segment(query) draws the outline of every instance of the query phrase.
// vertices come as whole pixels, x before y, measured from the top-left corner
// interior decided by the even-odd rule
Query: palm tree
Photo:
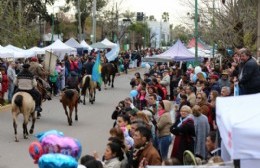
[[[163,12],[162,17],[163,22],[168,22],[169,20],[169,13],[167,12]]]

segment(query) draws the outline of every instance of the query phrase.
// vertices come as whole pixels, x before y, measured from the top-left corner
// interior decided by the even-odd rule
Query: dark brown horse
[[[34,130],[35,118],[35,102],[30,94],[26,92],[18,92],[13,96],[12,101],[12,112],[13,124],[15,136],[15,141],[18,142],[17,133],[17,116],[20,114],[22,114],[24,119],[23,124],[23,133],[24,139],[26,139],[28,138],[28,134],[27,125],[31,116],[32,120],[32,124],[30,130],[30,134],[32,134]]]
[[[117,68],[115,64],[111,63],[104,63],[102,66],[101,72],[101,76],[104,83],[105,88],[105,90],[107,86],[106,86],[108,82],[109,87],[111,83],[111,87],[114,88],[114,79],[117,72]]]
[[[84,106],[86,104],[85,102],[85,98],[88,90],[89,96],[89,101],[92,105],[95,101],[95,97],[96,93],[97,83],[91,79],[91,75],[84,75],[82,79],[81,85],[82,91],[81,89],[81,94],[82,94],[84,98],[83,97],[83,102]]]
[[[67,116],[68,123],[71,127],[72,123],[72,114],[75,107],[75,120],[78,121],[78,117],[77,113],[78,111],[78,107],[79,93],[74,89],[68,89],[64,91],[61,94],[60,102],[61,102],[65,111],[66,116]],[[68,115],[67,106],[69,109],[69,113]]]

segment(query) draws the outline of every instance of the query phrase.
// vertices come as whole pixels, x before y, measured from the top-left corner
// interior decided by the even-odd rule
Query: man
[[[208,159],[214,156],[220,156],[220,148],[218,148],[217,137],[217,136],[216,132],[212,131],[213,132],[210,132],[206,138],[206,148],[208,152]]]
[[[230,87],[225,86],[221,88],[221,97],[225,97],[230,96]]]
[[[84,63],[83,67],[85,71],[85,74],[88,75],[92,75],[92,70],[94,65],[93,58],[92,56],[88,56],[88,58],[86,62],[87,63]]]
[[[229,76],[228,72],[224,70],[221,75],[221,77],[218,81],[220,88],[224,87],[225,86],[230,87],[230,83]]]
[[[239,70],[238,80],[239,88],[239,94],[242,95],[252,94],[259,93],[260,91],[260,74],[259,67],[257,64],[256,60],[252,58],[252,54],[251,53],[248,49],[244,48],[243,48],[239,50],[240,56],[241,66]]]
[[[151,133],[150,129],[149,129],[146,127],[137,127],[135,131],[133,137],[134,141],[133,160],[133,167],[135,168],[144,166],[145,167],[147,165],[161,165],[161,159],[159,154],[157,150],[155,149],[150,140],[152,136]]]
[[[35,111],[37,111],[39,115],[42,110],[41,106],[41,94],[34,88],[37,86],[37,82],[34,76],[29,70],[30,65],[28,64],[24,64],[23,66],[23,70],[18,74],[16,80],[15,78],[14,84],[18,87],[17,92],[21,91],[29,93],[33,98],[35,100],[36,108],[35,106]]]
[[[78,75],[75,71],[71,71],[71,75],[68,77],[67,82],[67,88],[70,89],[76,89],[79,94],[80,92],[80,90],[78,86],[79,82],[78,81]]]
[[[209,76],[209,81],[211,90],[210,91],[214,90],[218,92],[219,94],[221,91],[221,89],[218,82],[217,82],[219,78],[217,75],[214,74]]]
[[[15,66],[16,66],[15,62],[11,62],[8,67],[7,73],[8,79],[8,103],[12,103],[11,102],[13,96],[15,85],[14,86],[14,81],[16,77]]]

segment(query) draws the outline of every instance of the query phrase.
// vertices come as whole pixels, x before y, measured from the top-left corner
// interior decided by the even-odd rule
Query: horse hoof
[[[34,129],[33,131],[32,129],[28,132],[31,134],[33,134]]]
[[[15,139],[15,142],[19,142],[19,140],[17,139]]]
[[[28,136],[26,135],[25,134],[24,139],[28,139]]]
[[[91,101],[91,104],[93,104],[93,101]]]

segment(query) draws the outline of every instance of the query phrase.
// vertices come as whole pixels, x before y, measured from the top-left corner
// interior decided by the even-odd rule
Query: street
[[[130,79],[134,76],[134,71],[126,75],[124,74],[115,78],[115,88],[109,88],[105,91],[103,86],[101,92],[97,91],[96,98],[96,102],[92,105],[87,101],[86,105],[79,104],[78,109],[79,122],[74,122],[74,112],[73,115],[73,122],[72,126],[68,126],[67,120],[62,106],[59,101],[59,97],[53,97],[53,100],[44,102],[43,105],[43,110],[41,119],[36,120],[34,135],[40,132],[54,129],[63,132],[65,136],[76,138],[82,143],[82,156],[86,154],[92,154],[95,149],[102,157],[109,135],[109,130],[112,126],[113,122],[111,118],[111,115],[118,102],[128,96],[131,90],[129,83]],[[33,168],[38,166],[33,163],[33,160],[29,154],[28,150],[30,143],[37,139],[31,134],[28,139],[23,139],[22,130],[22,115],[19,116],[18,125],[18,138],[20,142],[15,142],[14,132],[10,110],[8,110],[0,113],[0,126],[1,124],[0,133],[0,168],[9,168],[22,167]],[[29,130],[31,123],[27,125]]]

